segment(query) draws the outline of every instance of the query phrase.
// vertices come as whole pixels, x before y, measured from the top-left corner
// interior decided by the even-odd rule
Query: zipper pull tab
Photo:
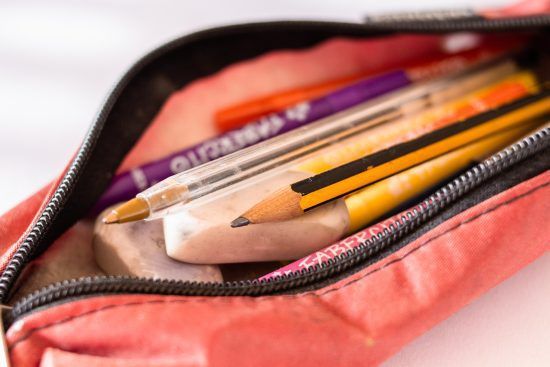
[[[10,367],[9,351],[8,349],[4,326],[3,318],[0,316],[0,335],[1,340],[0,342],[1,346],[0,357],[0,367]],[[0,315],[2,317],[4,310],[11,310],[13,307],[5,305],[0,305]]]

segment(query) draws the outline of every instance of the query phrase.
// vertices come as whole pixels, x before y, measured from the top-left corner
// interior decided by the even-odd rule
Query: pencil
[[[306,211],[343,196],[395,174],[490,135],[519,125],[527,120],[547,114],[550,110],[550,91],[546,88],[543,92],[522,98],[497,109],[489,111],[432,132],[415,139],[378,152],[284,187],[260,202],[230,223],[233,228],[255,223],[259,223],[288,220],[301,215]]]
[[[346,206],[335,206],[341,217],[349,218],[348,226],[340,241],[336,242],[331,238],[326,242],[317,242],[319,250],[312,253],[311,246],[307,247],[303,253],[309,253],[307,257],[294,256],[299,259],[258,279],[262,281],[274,278],[283,274],[298,272],[326,261],[358,246],[363,240],[376,234],[392,221],[403,216],[407,212],[413,210],[419,206],[412,206],[394,215],[390,214],[411,200],[417,202],[423,198],[432,190],[468,167],[482,163],[492,166],[512,144],[516,144],[530,140],[534,134],[548,138],[550,134],[550,122],[540,119],[502,133],[498,133],[441,156],[367,187],[346,197],[344,201]],[[256,242],[251,247],[249,253],[257,249]],[[295,247],[300,250],[299,246],[304,243],[300,242]],[[284,225],[295,221],[291,221],[279,224]],[[269,223],[265,225],[273,225],[276,223]],[[219,246],[218,241],[214,244]]]

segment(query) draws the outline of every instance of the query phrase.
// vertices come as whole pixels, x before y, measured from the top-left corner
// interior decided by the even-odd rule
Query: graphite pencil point
[[[247,225],[251,223],[247,218],[241,216],[237,218],[231,222],[231,227],[233,228],[242,227]]]

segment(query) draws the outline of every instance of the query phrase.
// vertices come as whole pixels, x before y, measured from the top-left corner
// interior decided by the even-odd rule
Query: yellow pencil
[[[352,194],[345,198],[345,204],[349,218],[348,233],[354,233],[385,214],[443,181],[451,177],[471,164],[480,161],[517,140],[540,125],[542,121],[537,121],[500,133],[498,133],[436,158],[371,185]]]
[[[232,222],[232,226],[237,227],[249,224],[285,220],[301,215],[306,211],[334,199],[345,195],[395,174],[498,132],[515,127],[529,120],[548,113],[550,109],[549,90],[520,99],[502,107],[473,117],[425,135],[419,138],[370,155],[336,168],[284,187],[254,206]]]

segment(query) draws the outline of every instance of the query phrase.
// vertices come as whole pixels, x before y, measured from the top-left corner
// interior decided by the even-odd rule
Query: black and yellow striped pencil
[[[232,227],[241,227],[249,224],[288,220],[301,215],[307,211],[388,177],[488,136],[518,126],[523,123],[550,113],[550,91],[547,87],[542,92],[522,98],[496,109],[472,117],[424,135],[418,138],[386,149],[284,187],[258,203],[230,223]]]

